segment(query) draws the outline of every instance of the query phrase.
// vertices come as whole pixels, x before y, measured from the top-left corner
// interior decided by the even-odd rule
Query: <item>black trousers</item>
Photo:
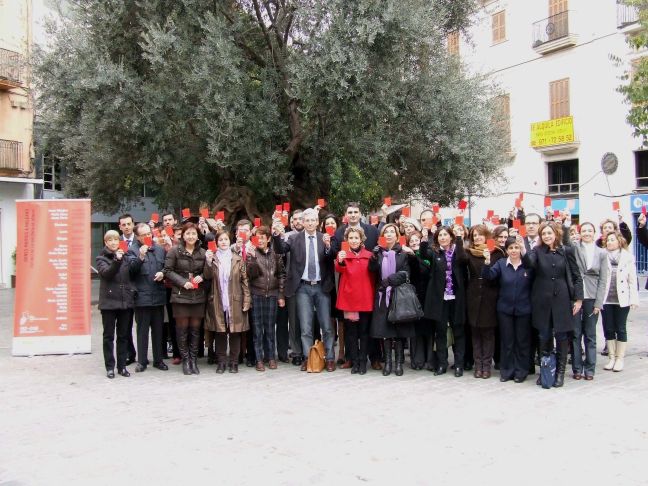
[[[498,318],[500,333],[500,373],[502,377],[509,378],[525,378],[529,372],[529,361],[532,355],[531,348],[532,339],[531,334],[532,329],[531,324],[531,315],[517,316],[502,313],[498,313]]]
[[[359,321],[350,321],[344,318],[345,359],[352,361],[354,364],[362,362],[366,362],[368,354],[369,334],[371,316],[371,312],[359,312]]]
[[[176,325],[175,320],[173,316],[173,307],[170,301],[170,297],[172,292],[172,288],[166,288],[166,307],[168,318],[168,322],[165,323],[164,332],[163,342],[166,343],[169,337],[172,345],[173,358],[179,358],[181,357],[178,345],[176,331]]]
[[[135,318],[137,325],[137,340],[138,362],[143,365],[148,365],[148,360],[149,329],[151,334],[151,345],[154,363],[159,363],[162,361],[163,347],[167,343],[163,342],[164,306],[161,305],[157,306],[144,306],[135,308]]]
[[[130,361],[136,361],[137,356],[136,349],[134,344],[133,335],[133,327],[134,309],[129,309],[129,319],[127,333],[127,356]]]
[[[129,325],[132,315],[132,309],[125,309],[123,310],[101,310],[103,329],[103,353],[106,370],[113,370],[115,367],[114,344],[115,338],[115,330],[117,335],[117,368],[120,370],[125,368],[128,350],[128,333]]]
[[[442,312],[440,321],[435,321],[434,337],[436,348],[437,362],[439,367],[447,368],[448,362],[447,329],[449,323],[452,330],[454,339],[453,351],[454,353],[454,365],[463,368],[464,364],[465,342],[465,327],[464,323],[458,324],[455,323],[455,300],[444,300],[442,303]]]
[[[288,310],[286,305],[277,308],[276,325],[276,339],[277,353],[279,358],[288,358],[289,340],[288,317]]]

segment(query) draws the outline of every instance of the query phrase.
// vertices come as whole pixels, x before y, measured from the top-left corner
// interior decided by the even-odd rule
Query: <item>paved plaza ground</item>
[[[202,360],[201,375],[185,377],[177,365],[165,373],[151,367],[144,373],[125,378],[106,379],[101,352],[101,321],[95,305],[92,314],[92,355],[11,358],[13,290],[0,290],[0,485],[112,485],[251,484],[276,485],[422,484],[625,485],[648,484],[648,292],[641,291],[643,309],[630,314],[628,355],[624,373],[603,372],[604,358],[600,357],[594,382],[574,381],[570,374],[563,389],[541,390],[531,379],[522,384],[500,383],[497,377],[479,381],[467,373],[463,378],[407,369],[403,377],[384,377],[374,370],[362,377],[342,370],[315,375],[299,372],[297,367],[281,364],[278,370],[261,373],[243,366],[239,375],[218,375]]]

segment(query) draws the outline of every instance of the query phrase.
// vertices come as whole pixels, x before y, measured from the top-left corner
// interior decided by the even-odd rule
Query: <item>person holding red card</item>
[[[137,351],[138,361],[135,371],[142,372],[146,370],[148,363],[149,330],[151,335],[151,345],[153,357],[153,366],[160,370],[166,371],[168,367],[163,360],[166,342],[163,341],[164,309],[166,298],[166,291],[164,285],[164,269],[166,254],[164,248],[152,242],[152,233],[148,224],[140,223],[135,227],[136,241],[130,248],[127,254],[128,266],[137,291],[135,299],[135,319],[137,326]]]
[[[340,276],[338,295],[337,308],[343,312],[344,320],[344,333],[348,344],[346,351],[352,363],[351,373],[365,375],[367,366],[369,336],[369,329],[374,302],[375,290],[375,279],[369,268],[372,257],[372,253],[365,249],[363,245],[366,237],[362,228],[358,227],[350,227],[345,230],[343,243],[335,261],[335,270]]]
[[[397,225],[393,223],[389,223],[382,227],[381,235],[385,246],[376,245],[373,250],[373,257],[370,263],[370,269],[375,275],[377,287],[371,324],[371,336],[383,340],[385,363],[383,370],[383,376],[389,376],[393,370],[397,377],[403,375],[404,353],[405,340],[415,337],[414,322],[408,322],[395,324],[389,321],[388,316],[392,292],[394,288],[407,282],[410,274],[408,257],[399,243],[400,234]],[[396,359],[392,362],[392,349]]]
[[[207,285],[203,285],[205,268],[205,251],[200,245],[198,234],[198,227],[193,223],[185,223],[182,228],[180,242],[167,253],[164,270],[164,275],[173,285],[171,300],[175,320],[178,345],[182,359],[183,373],[187,375],[199,373],[197,362],[198,349],[200,344],[200,331],[201,323],[205,314],[206,290]]]
[[[232,251],[241,257],[244,263],[247,262],[248,254],[255,249],[251,242],[251,238],[253,235],[253,225],[251,221],[247,219],[241,219],[236,224],[234,234],[235,243],[231,247]],[[241,351],[240,362],[244,359],[247,367],[254,367],[257,360],[254,350],[254,345],[252,332],[246,332],[243,336]],[[249,320],[251,320],[255,309],[251,308],[249,314]],[[271,354],[271,350],[265,349],[267,355]],[[282,205],[277,205],[278,210],[281,210]]]
[[[96,258],[96,266],[100,281],[98,308],[101,312],[103,328],[103,355],[107,376],[110,380],[115,377],[115,357],[114,353],[115,331],[117,335],[117,358],[116,362],[118,373],[127,378],[130,374],[126,367],[128,347],[128,332],[134,301],[135,290],[132,284],[127,262],[124,256],[124,249],[120,247],[120,236],[118,232],[111,230],[104,234],[104,247],[101,253]]]
[[[122,233],[121,240],[126,242],[129,249],[135,240],[134,229],[134,218],[128,213],[118,216],[118,222],[119,228]],[[133,339],[133,321],[134,313],[132,309],[129,323],[128,340],[128,350],[126,364],[130,364],[136,361],[136,351]]]
[[[277,368],[275,348],[275,325],[278,307],[285,308],[285,286],[286,274],[282,258],[269,246],[271,239],[271,230],[265,226],[256,227],[257,247],[248,255],[247,270],[253,310],[252,321],[254,344],[256,359],[256,370],[261,372],[265,371],[264,360],[268,360],[269,369],[273,370]],[[269,351],[269,355],[265,355],[264,349]]]

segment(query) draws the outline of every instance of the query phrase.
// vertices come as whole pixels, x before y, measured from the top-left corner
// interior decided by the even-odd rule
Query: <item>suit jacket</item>
[[[305,232],[300,232],[291,235],[284,241],[281,235],[273,236],[273,247],[276,253],[281,254],[290,253],[290,260],[288,265],[285,292],[286,297],[292,297],[296,292],[307,264],[306,259],[306,249]],[[317,260],[319,264],[320,277],[322,288],[325,292],[330,292],[334,287],[334,279],[332,262],[334,255],[332,248],[326,249],[323,242],[323,233],[317,231],[315,235],[317,244]]]
[[[592,268],[587,269],[587,255],[585,247],[580,241],[574,245],[576,260],[579,270],[583,279],[584,295],[584,299],[595,299],[594,307],[601,309],[607,296],[606,287],[609,276],[610,266],[606,251],[598,247],[594,242],[594,257],[592,263]]]

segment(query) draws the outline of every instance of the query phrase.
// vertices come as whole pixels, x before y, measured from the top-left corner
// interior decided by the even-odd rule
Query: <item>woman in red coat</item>
[[[363,244],[366,239],[364,231],[361,227],[348,227],[344,234],[344,242],[335,262],[335,269],[340,275],[336,307],[344,313],[344,332],[347,337],[347,352],[350,356],[353,364],[351,371],[352,375],[358,373],[362,375],[366,373],[367,353],[369,337],[369,330],[375,294],[375,280],[373,275],[369,270],[369,263],[372,257],[372,253],[365,249]]]

